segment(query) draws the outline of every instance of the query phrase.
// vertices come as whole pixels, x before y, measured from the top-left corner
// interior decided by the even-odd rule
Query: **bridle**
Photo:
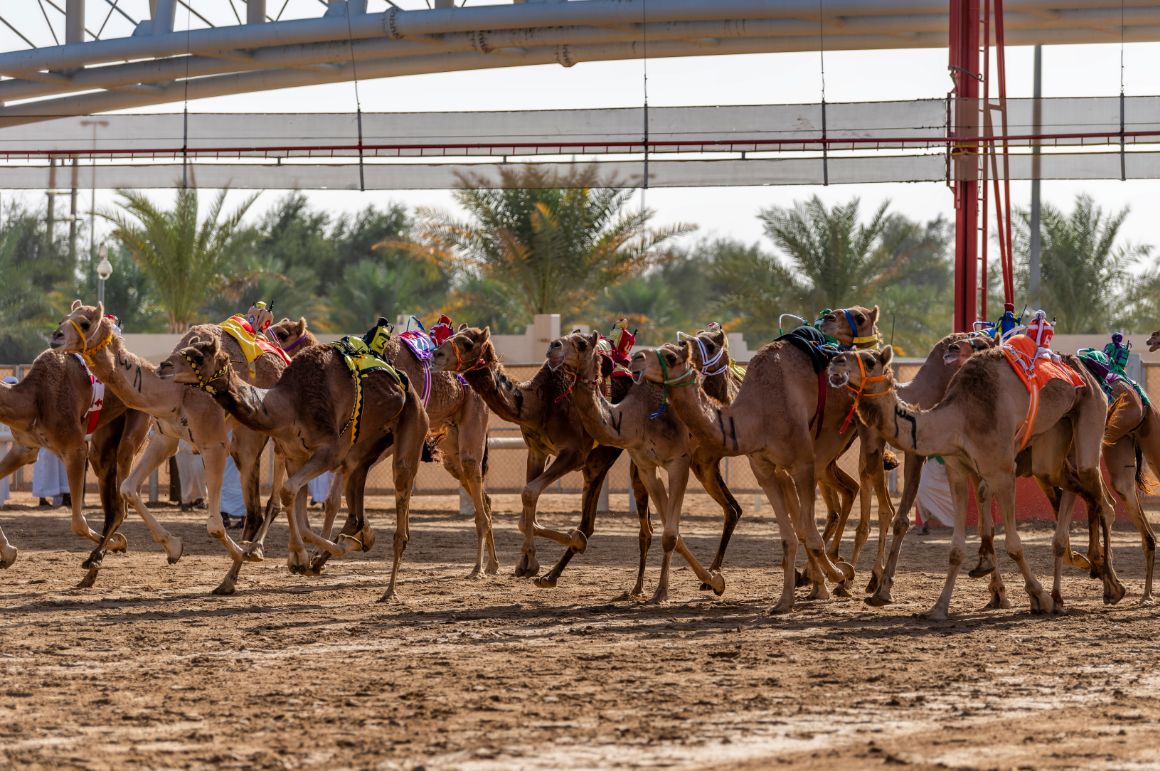
[[[303,344],[307,340],[307,336],[305,333],[292,343],[287,346],[281,346],[283,351],[288,354]]]
[[[649,414],[649,419],[654,420],[664,415],[667,410],[668,394],[669,387],[682,387],[692,385],[696,382],[696,371],[691,367],[676,377],[670,378],[668,374],[668,368],[664,357],[658,349],[652,349],[658,360],[661,370],[662,378],[659,384],[661,388],[661,401],[657,410]]]
[[[218,392],[216,388],[211,385],[212,382],[226,375],[230,365],[228,361],[208,378],[203,378],[200,368],[189,354],[184,349],[178,353],[186,362],[198,379],[198,384],[190,384],[195,388],[205,392],[213,396]]]
[[[87,361],[91,360],[91,355],[108,345],[112,341],[113,335],[111,330],[107,333],[105,337],[95,344],[89,347],[87,335],[83,331],[77,321],[70,317],[66,319],[72,326],[81,342],[81,349],[79,352],[83,358]],[[96,332],[99,332],[101,322],[98,321]]]
[[[855,393],[854,401],[839,430],[839,434],[844,434],[857,411],[862,397],[879,397],[888,395],[890,390],[874,393],[865,393],[865,387],[871,383],[889,381],[891,376],[885,372],[880,375],[867,375],[865,367],[859,354],[854,351],[853,355],[858,364],[860,375],[860,384],[856,387],[850,384],[848,379],[844,386]]]
[[[485,342],[475,363],[471,366],[465,369],[463,367],[463,362],[459,347],[452,338],[450,346],[455,353],[456,365],[455,371],[461,374],[463,374],[488,367],[491,362],[485,357],[486,349],[490,347],[494,358],[494,347],[489,340]]]
[[[678,331],[677,336],[678,341],[685,339],[692,339],[698,347],[702,364],[700,373],[702,380],[721,374],[730,369],[731,361],[726,355],[726,349],[723,345],[713,357],[709,358],[707,347],[699,335],[691,335]],[[711,369],[724,358],[725,362],[715,369]]]
[[[878,335],[866,336],[858,336],[858,327],[855,321],[852,312],[848,309],[844,308],[840,310],[843,313],[850,328],[852,336],[852,344],[854,347],[867,346],[876,346],[879,341]]]

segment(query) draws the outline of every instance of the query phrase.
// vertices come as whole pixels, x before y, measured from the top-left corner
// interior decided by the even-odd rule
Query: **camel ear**
[[[466,324],[465,322],[460,324],[457,331],[461,332],[467,329],[468,327],[467,322]]]
[[[571,334],[578,334],[583,333],[581,329],[577,327],[572,330]]]
[[[482,344],[490,339],[490,327],[488,326],[481,331],[478,342]]]
[[[74,299],[70,307],[70,311],[74,311],[82,305],[81,299]]]
[[[304,316],[299,318],[298,323],[298,327],[304,332],[307,328],[307,321]]]
[[[593,331],[587,338],[589,342],[593,347],[594,349],[598,342],[599,338],[599,332]]]
[[[883,367],[884,368],[888,366],[892,360],[893,356],[893,350],[891,345],[886,345],[882,350],[880,356],[880,361]],[[874,311],[878,311],[876,307]]]
[[[870,320],[872,326],[876,324],[880,314],[880,310],[878,305],[875,305],[871,311],[869,315]]]

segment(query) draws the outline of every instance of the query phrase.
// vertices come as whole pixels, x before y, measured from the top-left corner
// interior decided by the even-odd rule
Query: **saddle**
[[[1039,391],[1052,380],[1058,379],[1076,388],[1083,388],[1084,382],[1076,372],[1061,361],[1056,361],[1056,355],[1028,335],[1017,334],[1010,337],[1000,345],[1001,352],[1029,393],[1030,399],[1027,416],[1017,435],[1020,442],[1018,449],[1022,450],[1030,442],[1039,406]]]
[[[1114,362],[1105,351],[1092,348],[1081,348],[1076,354],[1087,370],[1096,378],[1109,400],[1113,399],[1112,387],[1118,382],[1124,382],[1134,389],[1140,397],[1145,407],[1150,406],[1150,400],[1143,388],[1116,367]]]
[[[355,398],[351,417],[343,427],[339,434],[351,430],[350,444],[357,442],[363,409],[362,388],[362,380],[371,374],[377,372],[384,372],[391,376],[400,387],[407,388],[408,382],[404,374],[398,371],[378,355],[363,338],[356,336],[345,336],[330,344],[341,357],[347,368],[351,372],[355,389]]]
[[[251,374],[253,376],[257,359],[267,353],[275,355],[288,365],[291,358],[278,346],[262,335],[257,334],[250,323],[239,313],[230,317],[219,325],[221,329],[235,339],[242,351]]]
[[[840,351],[837,345],[829,340],[817,329],[804,324],[775,339],[790,344],[805,353],[818,377],[818,400],[815,413],[810,422],[814,429],[814,437],[818,438],[823,423],[828,387],[826,381],[826,368],[830,362]]]

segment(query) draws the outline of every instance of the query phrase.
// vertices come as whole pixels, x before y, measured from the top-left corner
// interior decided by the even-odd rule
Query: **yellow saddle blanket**
[[[395,380],[401,387],[406,388],[408,382],[404,375],[375,353],[362,338],[355,336],[346,336],[331,344],[341,356],[346,366],[353,376],[355,391],[354,405],[351,417],[343,427],[341,434],[350,429],[350,441],[352,445],[356,442],[359,433],[363,408],[362,379],[374,372],[385,372]]]
[[[242,315],[233,315],[218,326],[236,340],[246,359],[246,363],[253,369],[253,363],[266,353],[271,353],[282,359],[285,363],[289,364],[290,358],[282,349],[263,337],[256,334],[251,326]]]

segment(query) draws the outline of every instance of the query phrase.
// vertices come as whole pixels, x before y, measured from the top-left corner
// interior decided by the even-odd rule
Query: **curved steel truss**
[[[948,14],[945,0],[762,0],[548,0],[456,6],[449,0],[419,4],[358,0],[130,0],[35,0],[43,14],[36,14],[33,0],[24,0],[20,11],[0,10],[0,38],[10,50],[0,53],[0,126],[210,97],[325,83],[450,71],[632,59],[673,57],[771,52],[945,47]],[[1160,7],[1152,0],[1009,0],[1006,8],[1007,44],[1160,41]],[[43,17],[39,40],[31,21]]]

